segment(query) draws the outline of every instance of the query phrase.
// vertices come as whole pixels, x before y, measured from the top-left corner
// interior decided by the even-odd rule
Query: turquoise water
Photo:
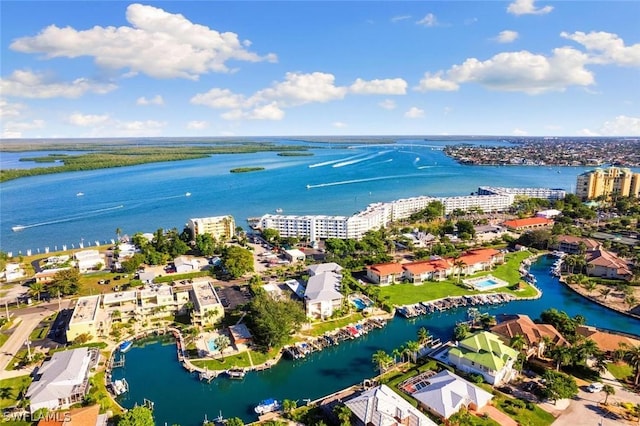
[[[500,284],[496,281],[491,279],[485,279],[485,280],[474,282],[473,286],[480,289],[497,285]]]
[[[209,339],[207,342],[207,347],[210,353],[211,352],[215,352],[217,349],[217,347],[214,339]]]
[[[367,304],[360,299],[358,298],[356,298],[352,300],[353,303],[358,310],[362,310],[366,308],[367,308]]]
[[[418,329],[424,326],[435,336],[449,341],[456,322],[466,318],[466,309],[456,309],[407,320],[397,317],[382,329],[377,329],[364,336],[310,355],[304,360],[282,360],[270,370],[248,373],[242,381],[217,378],[209,384],[200,381],[181,367],[177,361],[175,344],[172,339],[133,348],[126,356],[126,367],[114,370],[114,378],[126,377],[131,391],[118,400],[126,407],[131,407],[147,398],[155,403],[156,424],[200,425],[206,413],[210,420],[222,411],[224,417],[240,417],[246,422],[257,420],[253,409],[258,402],[266,398],[301,400],[308,398],[315,399],[359,382],[376,374],[371,355],[379,349],[389,352],[410,340],[416,340]],[[586,316],[588,324],[604,328],[629,332],[640,330],[640,321],[587,302],[583,298],[568,290],[547,272],[554,260],[543,258],[532,265],[531,272],[536,276],[538,285],[543,291],[543,296],[537,300],[512,302],[505,305],[480,308],[481,313],[527,314],[535,320],[543,310],[553,307],[565,311],[572,316],[579,314]]]
[[[30,177],[2,183],[0,190],[0,246],[3,251],[39,251],[61,249],[63,244],[76,248],[81,241],[88,245],[113,239],[117,228],[130,235],[136,232],[152,232],[159,228],[182,228],[189,218],[232,214],[238,225],[245,226],[245,218],[274,212],[279,207],[286,214],[331,214],[350,215],[371,203],[421,195],[468,195],[482,185],[559,187],[572,190],[577,175],[587,169],[578,167],[462,166],[445,156],[441,150],[448,142],[440,142],[406,139],[392,145],[351,146],[325,144],[307,145],[321,147],[313,150],[314,157],[279,157],[276,152],[236,155],[218,155],[202,159]],[[265,171],[250,173],[229,173],[229,169],[244,166],[265,166]],[[16,157],[3,153],[0,157],[0,166],[6,168]],[[23,231],[13,232],[11,228],[16,225],[26,226]],[[301,143],[293,141],[273,139],[277,143]],[[483,141],[496,146],[497,141]]]

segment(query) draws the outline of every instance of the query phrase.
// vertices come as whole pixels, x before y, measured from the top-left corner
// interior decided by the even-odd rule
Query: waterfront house
[[[43,363],[41,367],[34,372],[34,380],[27,390],[26,395],[30,402],[30,410],[31,414],[40,409],[55,410],[64,409],[74,404],[82,402],[89,389],[88,375],[90,368],[97,362],[97,355],[86,347],[54,353],[51,359]]]
[[[404,273],[404,269],[401,264],[394,262],[375,264],[367,267],[367,278],[374,283],[381,286],[385,286],[402,281]]]
[[[100,404],[96,404],[87,407],[75,408],[63,413],[51,413],[43,417],[37,424],[39,426],[107,426],[108,422],[108,414],[100,414]]]
[[[584,251],[585,252],[596,250],[601,245],[596,241],[589,238],[580,237],[569,235],[558,235],[555,242],[552,247],[557,250],[571,255],[578,254]]]
[[[98,250],[91,249],[89,250],[85,250],[74,253],[74,258],[76,261],[76,265],[81,273],[96,269],[100,269],[106,265],[105,260]]]
[[[245,324],[242,323],[234,325],[228,327],[232,342],[236,347],[240,344],[244,344],[246,345],[251,343],[253,338],[251,333]]]
[[[623,280],[631,280],[633,275],[627,262],[620,258],[615,254],[600,248],[587,253],[586,258],[586,272],[588,276],[591,276]]]
[[[100,308],[100,295],[80,297],[74,307],[73,312],[69,321],[66,333],[67,342],[73,342],[79,336],[83,334],[96,337],[101,333],[100,324],[106,320],[105,316]]]
[[[519,335],[523,336],[525,342],[524,349],[527,359],[532,356],[542,358],[546,349],[545,340],[549,340],[552,346],[567,346],[568,342],[564,338],[551,324],[538,324],[533,322],[529,316],[525,315],[505,315],[499,317],[500,322],[489,330],[502,337],[505,344],[510,345],[513,338]]]
[[[622,347],[627,349],[640,346],[640,340],[626,335],[599,330],[592,326],[581,325],[576,328],[576,334],[582,336],[586,339],[593,340],[601,351],[611,353]]]
[[[530,217],[532,218],[517,219],[505,221],[501,224],[504,226],[513,231],[524,231],[545,228],[551,227],[554,222],[552,219],[548,219],[543,217]]]
[[[403,264],[404,274],[404,279],[414,284],[420,284],[426,281],[438,281],[446,279],[452,272],[453,264],[447,259],[434,259],[428,260],[407,263]]]
[[[448,362],[464,372],[469,373],[480,374],[489,383],[496,386],[509,382],[517,373],[513,368],[513,363],[517,359],[518,353],[515,349],[511,348],[503,343],[497,335],[486,331],[482,331],[474,334],[458,342],[456,346],[449,350],[448,357]]]
[[[7,263],[5,267],[4,276],[5,280],[8,282],[14,281],[23,278],[25,275],[24,271],[21,267],[19,263]]]
[[[484,271],[491,270],[493,266],[504,262],[504,253],[499,250],[493,249],[474,249],[463,253],[460,257],[454,260],[464,264],[461,274],[470,275],[480,271]]]
[[[333,272],[337,274],[340,274],[343,268],[335,262],[331,262],[329,263],[325,263],[310,265],[307,269],[308,275],[312,276],[321,274],[325,272]]]
[[[364,391],[353,398],[345,401],[345,405],[350,409],[357,421],[353,422],[355,426],[436,426],[436,423],[431,420],[392,390],[392,389],[385,385],[380,385]]]
[[[492,394],[467,381],[446,369],[439,373],[430,377],[423,382],[421,387],[410,395],[417,400],[421,406],[442,419],[447,419],[451,416],[459,411],[463,407],[471,411],[478,411],[487,405],[493,397]]]
[[[338,290],[341,284],[341,276],[334,272],[329,271],[310,276],[305,291],[304,298],[307,317],[314,318],[325,319],[331,317],[335,310],[340,309],[343,301],[344,297]]]

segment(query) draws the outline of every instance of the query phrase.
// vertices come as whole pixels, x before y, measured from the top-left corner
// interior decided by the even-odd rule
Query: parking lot
[[[238,306],[243,305],[247,303],[251,300],[251,294],[248,286],[241,286],[236,285],[230,286],[216,288],[219,297],[222,304],[225,309],[233,310]]]

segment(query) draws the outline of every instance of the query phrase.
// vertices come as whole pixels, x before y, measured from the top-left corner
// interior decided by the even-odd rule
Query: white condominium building
[[[229,216],[220,216],[201,218],[190,218],[187,224],[191,231],[194,239],[199,235],[206,234],[210,234],[217,240],[228,240],[232,238],[235,232],[235,222],[233,216],[227,215]]]
[[[566,198],[566,191],[559,188],[537,188],[501,187],[482,186],[478,188],[478,195],[510,195],[551,200],[560,200]]]
[[[292,215],[278,215],[266,214],[260,218],[260,225],[261,229],[276,229],[282,237],[306,237],[312,240],[331,238],[348,238],[347,233],[347,223],[350,218],[345,216],[309,215],[304,216]]]
[[[463,210],[467,210],[471,208],[479,208],[484,212],[490,212],[506,210],[513,204],[514,199],[514,195],[470,195],[468,196],[459,196],[438,198],[437,200],[443,203],[445,210],[445,214],[449,214],[457,209]]]
[[[418,197],[414,197],[396,200],[390,203],[386,203],[391,205],[391,210],[392,221],[408,218],[412,214],[425,209],[432,202],[440,200],[437,198],[426,196],[420,196]]]

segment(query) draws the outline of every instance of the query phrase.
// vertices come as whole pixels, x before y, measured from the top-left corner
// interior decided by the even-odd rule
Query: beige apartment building
[[[229,216],[220,216],[201,218],[191,218],[186,225],[191,229],[194,240],[198,235],[209,234],[219,241],[225,241],[231,239],[235,232],[235,222],[233,216],[227,215]]]
[[[597,169],[580,174],[577,178],[576,195],[585,200],[593,199],[602,196],[608,197],[613,195],[629,197],[628,196],[638,197],[640,193],[640,173],[635,173],[627,168],[610,167],[606,169]]]

